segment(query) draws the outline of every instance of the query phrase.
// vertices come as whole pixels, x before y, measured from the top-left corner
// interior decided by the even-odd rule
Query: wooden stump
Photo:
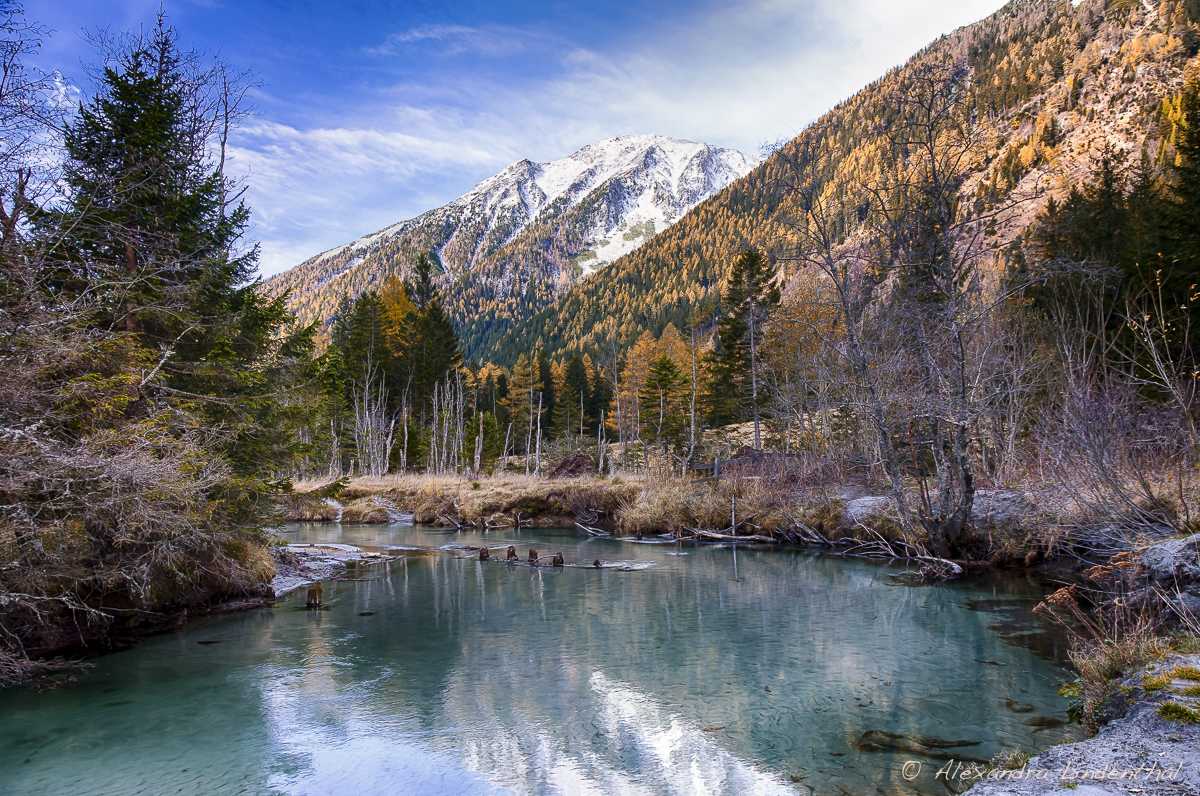
[[[306,607],[310,609],[317,609],[321,607],[322,603],[322,597],[323,587],[322,582],[319,581],[314,584],[309,586],[307,593]]]

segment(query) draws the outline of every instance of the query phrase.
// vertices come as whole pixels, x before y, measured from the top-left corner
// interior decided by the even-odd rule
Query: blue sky
[[[186,47],[218,49],[237,66],[256,70],[265,84],[255,95],[259,113],[244,126],[234,143],[233,166],[247,175],[263,274],[275,273],[334,246],[446,203],[516,160],[552,161],[601,138],[624,134],[658,133],[757,153],[762,144],[795,135],[808,122],[933,39],[998,9],[1002,0],[759,0],[733,1],[621,0],[617,2],[446,2],[369,0],[167,0],[162,4]],[[158,0],[25,0],[27,16],[54,30],[37,61],[84,84],[80,62],[93,60],[79,30],[130,29],[154,21]]]

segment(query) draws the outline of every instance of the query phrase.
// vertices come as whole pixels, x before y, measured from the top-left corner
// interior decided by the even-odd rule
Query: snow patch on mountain
[[[446,230],[431,246],[440,256],[461,236],[474,236],[473,240],[459,241],[470,255],[458,269],[448,262],[451,271],[469,270],[475,262],[516,237],[524,228],[546,214],[559,215],[614,183],[621,183],[622,200],[602,213],[590,234],[580,265],[585,274],[630,252],[677,220],[692,207],[751,171],[759,160],[738,151],[657,135],[635,135],[610,138],[585,147],[566,158],[545,163],[521,160],[475,186],[471,191],[449,204],[331,250],[305,263],[310,266],[346,254],[360,254],[391,239],[424,228]]]

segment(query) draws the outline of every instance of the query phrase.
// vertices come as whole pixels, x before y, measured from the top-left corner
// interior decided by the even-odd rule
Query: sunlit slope
[[[1059,194],[1087,174],[1094,150],[1106,139],[1136,155],[1145,147],[1151,158],[1170,159],[1174,126],[1169,100],[1179,91],[1185,66],[1195,63],[1200,0],[1162,3],[1149,10],[1137,2],[1086,0],[1079,5],[1016,0],[985,19],[940,38],[899,67],[831,110],[758,168],[690,211],[683,219],[634,252],[561,294],[554,302],[501,336],[484,356],[504,365],[544,344],[553,357],[569,351],[593,351],[613,340],[627,346],[645,329],[657,334],[671,321],[682,330],[693,313],[710,318],[725,270],[736,250],[749,242],[785,253],[787,232],[776,222],[786,210],[787,159],[803,148],[822,149],[829,155],[823,179],[828,192],[866,181],[889,165],[888,133],[901,119],[889,95],[909,81],[920,64],[936,61],[957,63],[968,71],[968,102],[987,140],[987,151],[972,167],[964,189],[998,194],[1041,191],[1041,200],[1028,202],[1014,224],[996,234],[1012,237],[1032,218],[1048,196]]]
[[[583,276],[632,251],[680,218],[687,210],[749,171],[757,161],[739,152],[658,135],[638,135],[608,139],[585,147],[564,159],[541,164],[522,159],[453,202],[317,256],[267,282],[273,293],[289,292],[289,303],[301,321],[327,324],[345,297],[352,299],[364,291],[381,286],[389,275],[405,276],[419,250],[432,250],[443,268],[441,279],[448,304],[465,335],[464,343],[469,355],[485,344],[489,329],[468,327],[467,321],[486,317],[506,329],[541,308]]]

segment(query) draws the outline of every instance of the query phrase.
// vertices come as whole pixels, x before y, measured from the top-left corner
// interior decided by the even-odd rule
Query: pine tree
[[[686,420],[681,398],[681,389],[685,380],[674,360],[664,353],[650,368],[640,396],[642,411],[642,432],[644,436],[652,437],[669,463],[671,451],[678,451],[683,442],[683,433],[686,426]]]
[[[102,300],[92,323],[98,328],[123,331],[156,353],[169,395],[188,396],[211,429],[219,429],[220,449],[238,474],[260,480],[283,468],[300,450],[293,434],[298,421],[285,395],[297,379],[305,378],[313,347],[313,328],[294,328],[283,296],[268,299],[254,279],[258,248],[238,249],[250,221],[247,207],[229,200],[233,186],[225,177],[220,161],[210,158],[207,120],[200,114],[194,53],[180,53],[176,33],[161,17],[150,34],[129,39],[103,71],[96,91],[64,133],[64,178],[70,197],[62,208],[46,215],[43,222],[66,232],[60,250],[68,277],[60,285],[65,293],[87,293]],[[143,395],[143,412],[157,396]]]
[[[780,298],[774,265],[757,249],[745,248],[733,263],[722,305],[722,313],[717,324],[717,344],[706,360],[710,374],[706,391],[709,419],[716,425],[752,418],[755,424],[755,448],[761,447],[760,424],[760,408],[765,396],[758,383],[759,347],[762,341],[762,328],[771,307],[778,305]]]

